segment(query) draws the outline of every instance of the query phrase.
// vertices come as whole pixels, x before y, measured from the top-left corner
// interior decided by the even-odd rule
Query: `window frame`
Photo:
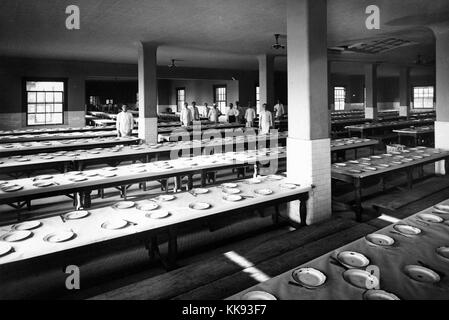
[[[344,86],[335,86],[333,87],[334,93],[334,110],[336,111],[340,111],[345,110],[346,98],[346,87]],[[342,99],[341,96],[337,94],[337,91],[343,91],[344,95]],[[343,104],[343,108],[340,108],[341,104],[342,102]],[[338,109],[337,107],[338,105]]]
[[[66,120],[65,117],[68,110],[68,78],[52,77],[23,77],[22,80],[22,110],[26,116],[26,126],[34,127],[39,126],[58,126],[66,124]],[[28,82],[63,82],[63,90],[64,90],[63,94],[62,109],[62,122],[57,124],[49,123],[29,124],[28,117],[29,114],[28,109],[28,91],[26,86]],[[41,92],[39,91],[29,91],[32,92]],[[51,92],[60,92],[58,91],[48,91]],[[60,113],[58,112],[49,112],[52,113]],[[37,101],[36,103],[36,109],[37,107]],[[47,115],[47,112],[43,113]]]
[[[227,105],[227,85],[225,84],[216,84],[218,85],[213,85],[213,97],[214,103],[217,103],[217,106],[222,114],[225,114]],[[217,100],[217,94],[216,96],[217,90],[221,88],[225,88],[224,97],[225,100]],[[222,109],[221,110],[220,103],[224,103],[224,108]]]
[[[413,86],[412,88],[413,108],[414,109],[422,109],[431,110],[435,109],[435,86],[431,85],[425,86],[419,85],[421,86]],[[430,107],[426,107],[424,102],[429,99],[432,98],[432,104]],[[415,90],[418,89],[422,89],[421,96],[416,98],[415,94]],[[432,90],[432,96],[426,96],[426,94],[425,90],[429,91],[430,87]],[[418,107],[416,106],[416,102],[417,98],[420,99],[422,104]]]
[[[176,89],[175,87],[176,104],[176,108],[177,112],[180,112],[182,105],[180,106],[179,103],[181,101],[183,105],[186,101],[186,88],[184,87],[177,87]],[[179,96],[178,94],[180,90],[183,90],[184,92],[184,100],[179,100],[178,101]]]

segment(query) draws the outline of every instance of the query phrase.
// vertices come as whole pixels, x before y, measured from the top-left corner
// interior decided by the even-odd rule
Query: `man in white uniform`
[[[190,110],[192,114],[193,120],[194,121],[199,121],[200,119],[199,111],[197,105],[196,107],[196,102],[192,102],[192,105]]]
[[[253,123],[255,118],[256,118],[256,113],[253,107],[251,106],[249,106],[246,111],[245,113],[246,127],[253,127]]]
[[[282,104],[279,99],[274,107],[275,115],[276,119],[278,119],[282,117],[285,113],[283,104]]]
[[[209,120],[214,123],[218,123],[219,117],[221,114],[220,110],[217,107],[217,105],[218,104],[214,103],[212,108],[209,110],[208,117]]]
[[[190,125],[192,121],[192,113],[190,109],[188,107],[188,103],[184,103],[184,104],[182,107],[180,118],[181,124],[181,126],[185,127]]]
[[[263,104],[261,108],[261,110],[259,120],[259,127],[260,131],[258,132],[261,134],[269,134],[270,130],[270,129],[273,125],[273,121],[271,112],[267,110],[266,111],[267,104]]]
[[[128,112],[128,108],[127,105],[122,105],[122,112],[120,112],[117,116],[116,124],[117,134],[118,137],[127,137],[131,136],[134,125],[134,118],[132,114],[133,113]]]

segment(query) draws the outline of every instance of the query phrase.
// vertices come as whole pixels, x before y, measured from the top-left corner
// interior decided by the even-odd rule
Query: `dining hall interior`
[[[243,0],[158,0],[56,1],[2,0],[0,16],[0,300],[44,299],[143,300],[449,300],[449,2],[445,0]]]

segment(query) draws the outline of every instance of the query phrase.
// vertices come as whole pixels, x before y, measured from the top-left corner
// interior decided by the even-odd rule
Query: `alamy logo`
[[[68,290],[79,290],[80,288],[80,270],[78,266],[72,265],[66,266],[65,273],[70,275],[66,278],[65,285]]]
[[[380,10],[378,6],[374,5],[369,5],[366,9],[365,13],[369,15],[366,20],[365,23],[367,29],[370,30],[376,29],[376,30],[380,29]]]
[[[76,5],[70,5],[66,7],[65,13],[69,15],[66,19],[65,25],[68,30],[79,30],[80,28],[80,10],[78,6]]]

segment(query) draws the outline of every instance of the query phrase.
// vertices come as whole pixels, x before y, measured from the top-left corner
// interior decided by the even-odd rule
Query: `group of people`
[[[249,104],[246,110],[241,107],[237,101],[234,108],[234,103],[230,103],[225,112],[226,120],[229,123],[236,123],[245,124],[246,127],[254,127],[254,122],[257,116],[255,108]],[[128,106],[124,105],[122,107],[122,112],[117,115],[117,120],[116,124],[117,130],[117,135],[120,137],[131,136],[134,125],[134,117],[128,110]],[[200,113],[198,107],[196,106],[196,102],[192,102],[190,107],[186,101],[182,107],[180,116],[181,126],[189,126],[195,121],[200,121]],[[271,111],[267,110],[267,105],[266,103],[261,106],[259,114],[259,121],[258,125],[260,134],[267,134],[274,125],[273,116]],[[217,103],[214,103],[210,109],[206,102],[205,105],[208,120],[214,123],[219,123],[219,118],[222,114],[218,107]],[[274,106],[275,118],[281,118],[284,114],[284,109],[282,104],[279,102]]]

